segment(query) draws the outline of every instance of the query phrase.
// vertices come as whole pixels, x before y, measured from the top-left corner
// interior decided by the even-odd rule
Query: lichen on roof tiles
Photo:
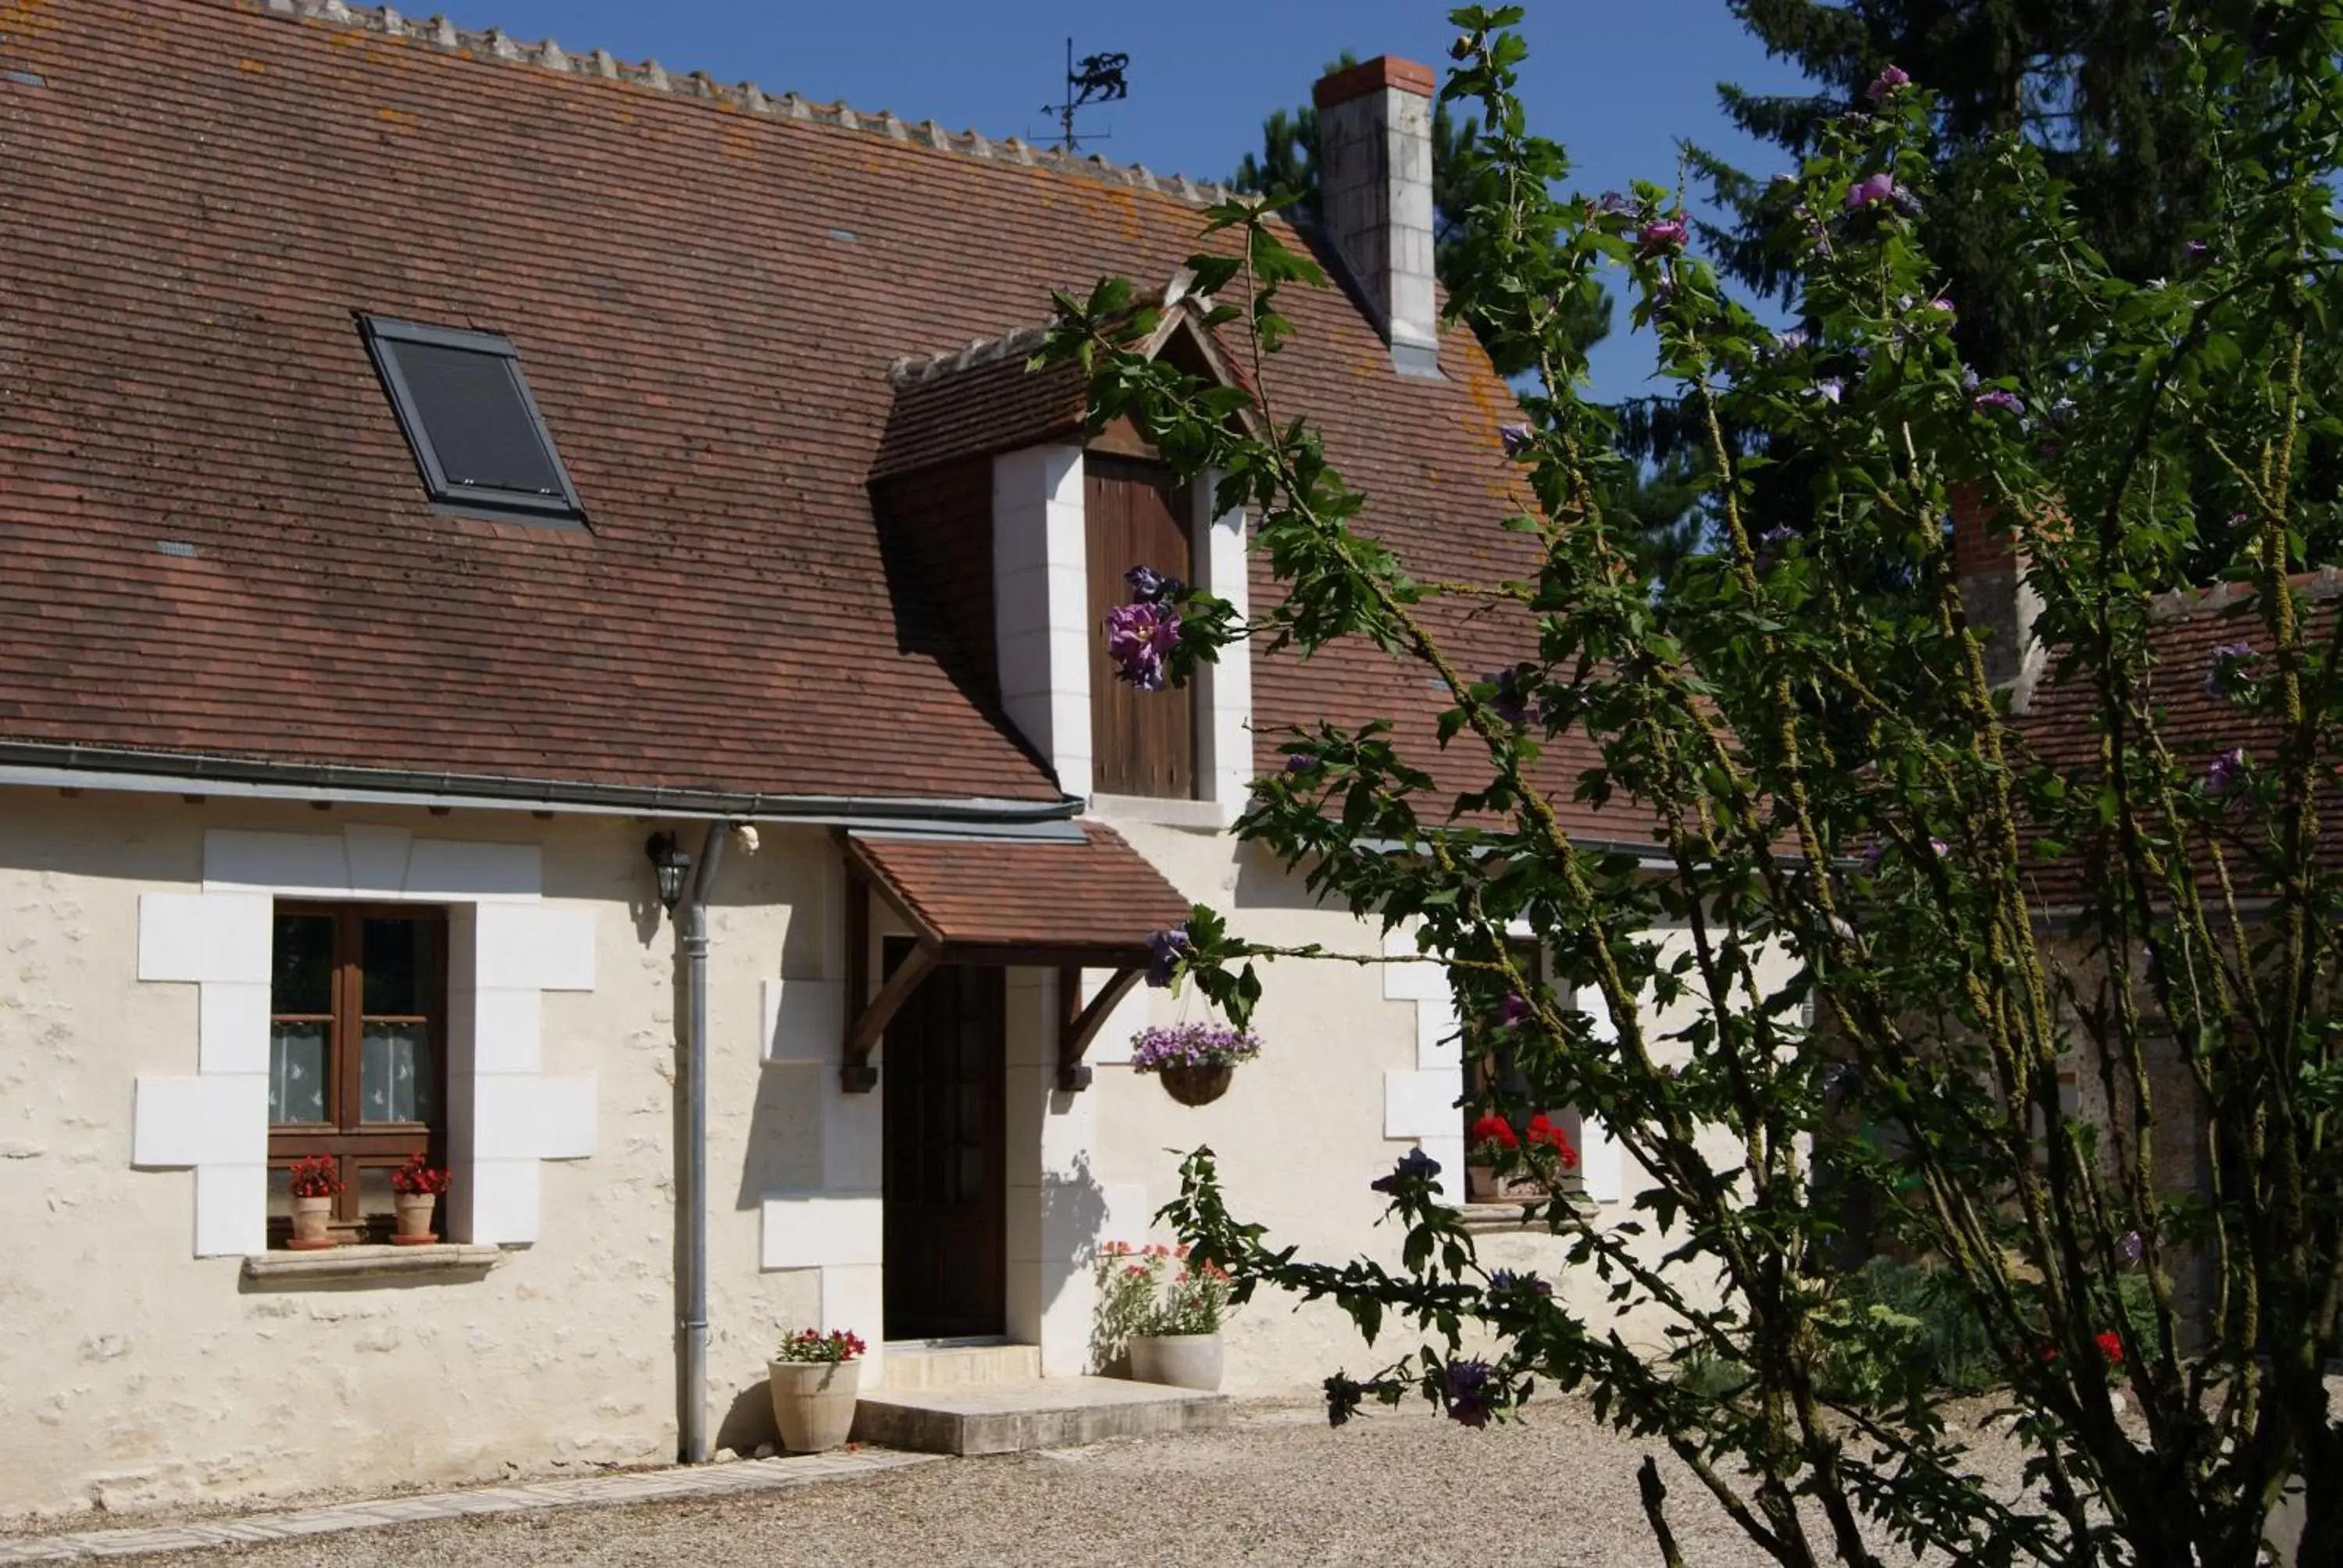
[[[719,86],[705,71],[693,71],[678,81],[653,58],[636,65],[618,61],[604,48],[573,56],[550,38],[534,46],[518,42],[499,28],[462,30],[439,15],[419,23],[409,21],[392,6],[351,5],[345,0],[260,0],[269,13],[383,35],[456,53],[527,65],[553,72],[622,82],[674,95],[708,98],[751,114],[809,119],[901,142],[917,142],[937,150],[989,160],[1004,150],[1011,160],[1059,172],[1152,190],[1169,190],[1185,201],[1204,206],[1225,199],[1228,189],[1219,182],[1193,180],[1184,175],[1160,177],[1141,165],[1118,165],[1098,155],[1081,156],[1052,148],[1039,155],[1014,136],[997,144],[972,129],[953,134],[930,118],[913,127],[890,110],[862,114],[841,103],[818,104],[792,92],[774,100],[752,82]]]

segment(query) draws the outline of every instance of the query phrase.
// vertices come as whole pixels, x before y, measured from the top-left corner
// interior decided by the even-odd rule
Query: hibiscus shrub
[[[1928,85],[1888,68],[1815,126],[1771,257],[1796,327],[1781,332],[1725,291],[1667,186],[1572,196],[1563,150],[1526,129],[1517,9],[1463,8],[1445,94],[1483,126],[1453,174],[1472,214],[1450,310],[1530,377],[1489,474],[1444,477],[1462,494],[1512,493],[1485,545],[1403,562],[1278,383],[1285,292],[1325,281],[1261,198],[1218,205],[1186,288],[1258,394],[1201,379],[1141,351],[1161,313],[1123,279],[1062,299],[1042,357],[1090,366],[1095,418],[1130,417],[1185,477],[1217,475],[1216,513],[1243,507],[1283,593],[1243,621],[1212,595],[1143,580],[1111,632],[1117,669],[1139,687],[1174,686],[1238,635],[1276,659],[1363,642],[1445,696],[1437,730],[1412,715],[1296,733],[1238,825],[1332,907],[1415,934],[1481,1030],[1505,1025],[1528,1104],[1577,1106],[1619,1146],[1631,1203],[1598,1211],[1560,1183],[1536,1211],[1570,1261],[1561,1286],[1485,1271],[1433,1159],[1414,1150],[1375,1183],[1405,1236],[1396,1262],[1317,1263],[1271,1244],[1198,1150],[1168,1217],[1242,1298],[1264,1288],[1336,1302],[1373,1342],[1404,1325],[1414,1342],[1373,1375],[1329,1380],[1331,1415],[1417,1393],[1470,1426],[1506,1417],[1544,1383],[1579,1388],[1777,1563],[1870,1562],[1887,1541],[1969,1563],[2248,1563],[2288,1478],[2305,1483],[2303,1563],[2343,1561],[2343,1441],[2326,1395],[2343,1297],[2343,1030],[2335,1014],[2343,904],[2322,834],[2343,702],[2343,628],[2305,550],[2335,508],[2342,275],[2331,205],[2343,137],[2343,25],[2325,7],[2264,5],[2250,32],[2196,0],[2138,19],[2163,31],[2165,106],[2205,126],[2207,202],[2185,268],[2155,281],[2117,278],[2081,238],[2039,156],[2011,140],[1986,196],[2016,248],[2034,351],[2020,374],[1983,381],[1964,365],[1930,206],[1939,132]],[[1604,509],[1631,469],[1572,330],[1610,270],[1657,346],[1656,377],[1707,448],[1703,544],[1658,583],[1639,576],[1631,521]],[[1831,1383],[1845,1347],[1909,1317],[1844,1277],[1855,1211],[1976,1324],[1972,1349],[2016,1412],[2026,1485],[1992,1489],[1919,1379],[1875,1379],[1858,1403]],[[2022,558],[2043,655],[2026,661],[1970,616],[1949,519],[1981,516]],[[1245,1028],[1269,961],[1340,956],[1254,946],[1202,908],[1156,955]],[[2156,630],[2208,558],[2223,579],[2221,645],[2176,673]],[[1614,1332],[1617,1307],[1667,1327],[1674,1350],[1654,1358]],[[1647,1458],[1641,1496],[1664,1547],[1675,1498]],[[1621,826],[1582,842],[1555,809],[1568,796]],[[1508,934],[1525,926],[1547,955],[1552,990],[1526,972]],[[2166,1180],[2174,1141],[2202,1149],[2201,1179]],[[2021,722],[2036,689],[2059,701],[2055,730]]]

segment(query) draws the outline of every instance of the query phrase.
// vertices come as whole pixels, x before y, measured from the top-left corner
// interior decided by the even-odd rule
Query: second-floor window
[[[1085,513],[1090,626],[1101,628],[1110,609],[1130,600],[1126,573],[1142,564],[1192,584],[1197,580],[1191,528],[1190,492],[1161,466],[1092,454],[1085,458]],[[1091,637],[1091,695],[1094,791],[1103,794],[1193,799],[1197,794],[1196,685],[1145,692],[1116,680],[1102,633]]]

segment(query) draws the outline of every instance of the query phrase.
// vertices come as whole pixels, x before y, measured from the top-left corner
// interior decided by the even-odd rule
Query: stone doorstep
[[[860,1452],[777,1457],[714,1466],[616,1473],[526,1486],[514,1485],[331,1504],[293,1512],[0,1540],[0,1564],[109,1558],[301,1537],[507,1513],[673,1501],[763,1490],[785,1489],[931,1462],[937,1454],[878,1449]]]
[[[1224,1427],[1232,1418],[1229,1396],[1117,1379],[1083,1376],[919,1391],[886,1391],[860,1396],[852,1430],[855,1439],[895,1449],[969,1456],[1086,1444],[1113,1438],[1164,1435]]]
[[[1041,1377],[1040,1349],[1031,1344],[930,1345],[917,1343],[890,1343],[886,1348],[879,1392],[907,1392],[1034,1381]]]

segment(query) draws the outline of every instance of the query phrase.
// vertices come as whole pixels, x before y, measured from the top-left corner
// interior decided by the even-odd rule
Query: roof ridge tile
[[[631,65],[598,47],[585,55],[569,55],[548,37],[537,46],[520,43],[500,28],[459,29],[442,14],[416,23],[390,5],[350,5],[347,0],[256,0],[270,14],[397,37],[448,52],[525,65],[555,73],[622,82],[678,96],[706,98],[759,115],[821,123],[986,161],[1006,162],[1167,194],[1194,206],[1224,200],[1228,188],[1220,181],[1197,180],[1183,174],[1159,176],[1140,164],[1116,164],[1099,155],[1081,156],[1058,148],[1037,150],[1016,136],[995,141],[972,129],[953,133],[930,118],[911,126],[889,110],[873,115],[840,103],[818,104],[793,91],[774,98],[748,80],[729,90],[719,86],[704,70],[673,78],[654,58]]]

